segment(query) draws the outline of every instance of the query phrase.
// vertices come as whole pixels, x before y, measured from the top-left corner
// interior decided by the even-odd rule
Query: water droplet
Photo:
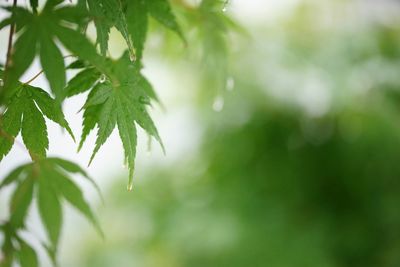
[[[105,82],[107,78],[105,74],[101,74],[99,81],[100,83],[104,83]]]
[[[129,56],[130,57],[130,61],[133,62],[137,61],[136,60],[136,55],[135,54],[131,52]]]
[[[217,96],[214,101],[212,107],[214,111],[218,112],[222,111],[222,110],[224,106],[224,100],[222,96]]]
[[[226,0],[223,5],[222,10],[222,12],[226,12],[227,11],[227,7],[229,3],[229,0]]]
[[[0,87],[3,87],[4,85],[4,83],[3,79],[0,79]]]
[[[227,81],[226,82],[226,90],[231,91],[233,91],[235,86],[235,79],[234,81],[233,77],[228,77]]]
[[[140,96],[139,99],[139,101],[141,104],[148,105],[150,104],[150,102],[149,98],[148,98],[144,96]]]
[[[130,191],[134,190],[133,189],[133,181],[130,181],[127,186],[127,190]]]

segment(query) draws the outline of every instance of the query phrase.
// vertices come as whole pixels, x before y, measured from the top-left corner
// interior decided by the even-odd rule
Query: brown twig
[[[15,31],[15,27],[16,25],[14,19],[11,23],[10,28],[8,39],[8,46],[7,50],[6,59],[5,69],[6,71],[9,67],[11,63],[11,59],[13,47],[13,38]],[[13,7],[14,9],[17,5],[17,1],[19,0],[13,0]]]
[[[41,71],[31,78],[31,79],[24,83],[24,85],[28,85],[38,77],[44,72],[42,69]]]
[[[10,28],[8,39],[8,44],[6,56],[6,62],[4,70],[3,84],[6,84],[7,79],[8,71],[9,68],[12,63],[11,56],[12,58],[13,48],[13,37],[15,32],[15,28],[16,24],[14,18],[13,20],[14,15],[14,11],[12,14],[12,19],[11,23]],[[5,86],[1,86],[0,89],[0,106],[1,104],[3,99],[2,99],[4,95],[4,91]],[[17,5],[17,1],[19,0],[13,0],[13,7],[14,9]]]
[[[23,83],[23,85],[28,85],[37,78],[45,71],[43,69],[34,76],[26,82]],[[65,59],[66,58],[72,57],[76,57],[73,55],[67,55],[62,57]]]

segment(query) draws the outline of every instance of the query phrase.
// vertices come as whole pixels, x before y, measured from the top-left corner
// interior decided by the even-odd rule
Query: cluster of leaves
[[[20,262],[21,266],[38,266],[38,262],[36,254],[29,244],[20,237],[19,232],[26,229],[25,221],[25,217],[35,194],[36,197],[40,215],[49,237],[51,241],[51,245],[43,244],[54,262],[59,238],[62,221],[62,212],[61,199],[64,199],[76,208],[90,220],[102,236],[102,231],[90,207],[84,198],[82,192],[79,188],[71,179],[68,175],[71,173],[78,173],[89,180],[94,184],[93,180],[77,165],[69,161],[58,158],[46,158],[18,167],[5,178],[0,185],[0,189],[10,185],[16,182],[17,185],[12,195],[9,207],[11,215],[9,221],[1,225],[1,228],[4,232],[4,242],[2,248],[5,261],[3,266],[11,266],[13,260],[16,259]]]
[[[172,11],[170,3],[166,0],[79,0],[73,5],[70,1],[58,0],[29,0],[29,8],[16,4],[2,8],[10,14],[0,24],[0,29],[10,26],[10,37],[17,36],[16,42],[11,44],[4,67],[0,66],[0,151],[0,161],[9,153],[20,133],[24,144],[33,162],[21,166],[10,173],[3,181],[0,188],[14,184],[15,190],[10,202],[10,218],[0,226],[0,231],[4,236],[2,250],[4,258],[0,262],[1,266],[11,266],[15,260],[22,266],[38,266],[37,257],[34,249],[20,236],[20,232],[26,229],[25,218],[32,199],[36,198],[43,224],[48,234],[49,244],[44,243],[54,262],[62,221],[60,199],[64,198],[85,215],[101,233],[100,228],[93,215],[78,186],[74,184],[68,174],[79,173],[88,178],[85,172],[72,162],[56,158],[47,157],[49,142],[46,123],[46,118],[56,123],[66,130],[75,142],[75,137],[64,115],[62,108],[63,101],[78,94],[87,93],[87,100],[81,109],[83,116],[83,129],[78,148],[80,151],[90,131],[97,129],[97,139],[89,164],[116,127],[122,142],[125,154],[125,162],[129,169],[128,190],[132,189],[137,140],[137,125],[142,128],[164,148],[159,133],[148,111],[152,101],[158,102],[158,98],[151,84],[142,73],[142,59],[151,19],[174,33],[186,45],[186,38]],[[205,53],[219,62],[224,61],[227,54],[225,41],[219,38],[225,33],[219,29],[220,19],[199,21],[199,28],[203,32]],[[42,70],[49,84],[49,91],[29,85],[37,76],[26,82],[20,82],[21,77],[29,68],[36,57],[40,59]],[[125,39],[127,50],[119,59],[110,58],[108,51],[109,37],[111,28],[118,30]],[[198,7],[189,6],[183,1],[175,1],[176,6],[182,7],[190,17],[195,9],[198,14],[217,14],[215,7],[224,3],[220,1],[203,0]],[[96,31],[96,44],[92,43],[87,37],[86,30],[90,23],[94,24]],[[207,44],[208,39],[218,41],[212,45],[219,56],[213,56],[211,48]],[[69,82],[66,73],[70,69],[78,72]],[[65,57],[75,57],[75,61],[66,66]],[[69,51],[71,55],[63,55],[62,51]],[[212,68],[222,69],[214,64]]]

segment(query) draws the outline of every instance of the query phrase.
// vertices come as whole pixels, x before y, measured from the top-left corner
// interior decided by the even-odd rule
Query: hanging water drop
[[[214,111],[218,112],[222,111],[222,110],[224,106],[224,100],[222,96],[217,96],[214,101],[212,107]]]
[[[223,5],[222,10],[222,12],[226,12],[227,11],[227,7],[229,3],[229,0],[226,0]]]
[[[104,83],[105,82],[107,78],[105,74],[101,74],[99,81],[100,83]]]
[[[229,91],[233,91],[235,86],[235,79],[234,81],[233,77],[228,77],[226,83],[226,90]]]
[[[129,57],[131,62],[135,62],[136,61],[136,57],[135,53],[130,53]]]
[[[133,181],[130,181],[127,186],[127,190],[130,191],[134,190],[133,189]]]

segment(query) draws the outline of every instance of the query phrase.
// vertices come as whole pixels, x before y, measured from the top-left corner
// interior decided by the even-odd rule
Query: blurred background
[[[95,208],[106,235],[105,241],[98,237],[90,225],[71,208],[66,210],[60,253],[61,266],[188,267],[206,266],[339,267],[400,267],[400,2],[395,0],[269,0],[232,0],[222,10],[232,19],[223,40],[210,38],[220,29],[205,27],[201,33],[191,30],[191,18],[179,10],[174,10],[189,35],[187,48],[177,37],[153,27],[144,59],[146,74],[159,94],[162,105],[154,104],[152,112],[167,150],[166,157],[156,143],[148,152],[146,135],[141,133],[133,193],[126,191],[127,170],[122,167],[123,151],[116,132],[103,148],[88,171],[101,186],[106,201],[103,205],[92,188],[84,184],[87,197]],[[81,153],[76,155],[76,145],[53,125],[50,129],[50,154],[64,156],[86,166],[94,143],[94,134]],[[77,113],[85,98],[79,96],[65,103],[65,111],[74,131],[80,132],[81,115]],[[15,147],[0,165],[0,175],[4,176],[11,168],[30,159]],[[36,237],[45,238],[38,215],[33,210],[28,226]],[[116,32],[113,36],[112,54],[117,56],[123,52],[122,39]],[[0,214],[6,214],[8,195],[0,195]],[[195,37],[201,34],[211,36],[206,44],[198,44]],[[211,46],[209,57],[199,61],[199,53],[206,53]],[[27,77],[31,77],[40,68],[37,62]],[[36,84],[46,83],[43,77]],[[3,31],[0,38],[4,39],[7,34]],[[49,264],[43,256],[44,267]],[[1,52],[6,44],[1,43]]]

